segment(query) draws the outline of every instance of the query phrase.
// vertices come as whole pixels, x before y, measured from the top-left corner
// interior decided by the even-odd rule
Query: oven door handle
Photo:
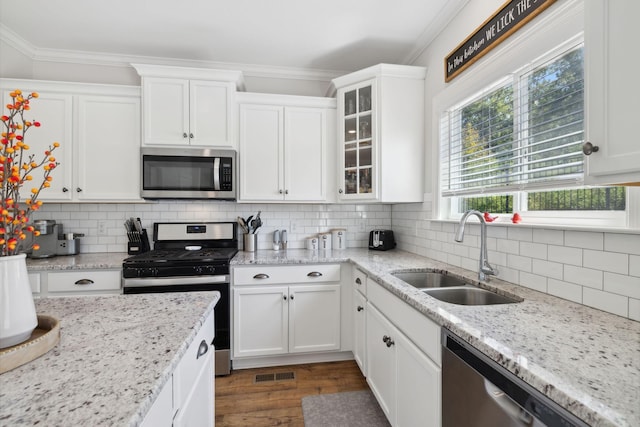
[[[230,283],[230,275],[215,275],[213,276],[197,276],[148,278],[123,278],[123,287],[165,286],[180,285],[205,284],[222,283]]]

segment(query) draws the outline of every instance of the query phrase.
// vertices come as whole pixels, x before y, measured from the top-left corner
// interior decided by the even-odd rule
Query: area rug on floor
[[[359,391],[330,394],[311,395],[302,398],[302,405],[305,427],[386,427],[390,426],[383,412],[370,390]]]

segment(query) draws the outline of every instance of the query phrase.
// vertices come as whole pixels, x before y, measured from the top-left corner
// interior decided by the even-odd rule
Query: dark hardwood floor
[[[272,426],[304,426],[301,402],[302,397],[314,394],[334,393],[367,389],[368,387],[355,361],[295,365],[241,370],[234,370],[230,376],[215,378],[215,426],[249,426],[253,427]],[[284,374],[292,371],[296,379],[277,379],[255,382],[256,375]]]

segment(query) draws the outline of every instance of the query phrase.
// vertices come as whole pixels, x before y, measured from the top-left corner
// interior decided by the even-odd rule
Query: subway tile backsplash
[[[621,316],[640,321],[640,234],[634,233],[575,230],[504,224],[488,224],[488,246],[490,263],[498,267],[500,278],[538,291],[547,293]],[[457,224],[450,222],[428,220],[431,208],[429,203],[423,204],[399,204],[392,207],[392,226],[400,249],[415,253],[476,271],[478,267],[480,226],[472,223],[467,225],[464,242],[454,243],[454,234]]]
[[[52,219],[62,224],[65,232],[85,233],[81,240],[81,252],[86,253],[109,252],[126,252],[127,240],[124,228],[124,220],[130,217],[140,217],[145,228],[151,233],[154,222],[204,221],[236,221],[238,216],[246,218],[260,211],[263,225],[258,232],[258,249],[271,249],[273,231],[277,229],[288,229],[288,248],[304,248],[307,237],[336,228],[343,228],[347,230],[348,247],[367,247],[369,230],[376,228],[391,228],[391,205],[369,204],[342,204],[322,205],[300,204],[239,204],[231,202],[189,201],[177,201],[173,200],[143,203],[103,203],[97,204],[45,203],[40,211],[33,214],[33,219]]]
[[[463,244],[454,242],[455,222],[430,221],[431,203],[390,205],[374,204],[240,204],[229,202],[187,201],[160,201],[145,203],[82,204],[46,203],[33,219],[53,219],[63,224],[66,232],[84,233],[81,243],[81,252],[126,252],[127,241],[123,224],[127,217],[141,217],[144,226],[150,231],[154,222],[199,221],[235,221],[238,216],[247,217],[261,210],[264,224],[259,233],[258,248],[271,249],[272,232],[276,229],[288,229],[289,248],[304,248],[307,237],[336,228],[346,228],[349,247],[367,247],[369,230],[376,228],[393,228],[399,248],[474,271],[478,268],[480,227],[469,223]],[[490,262],[498,267],[500,278],[533,289],[636,320],[640,322],[640,234],[611,232],[550,229],[520,225],[488,224],[488,246]]]

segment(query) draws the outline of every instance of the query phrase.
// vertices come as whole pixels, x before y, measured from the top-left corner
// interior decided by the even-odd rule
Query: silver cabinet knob
[[[183,133],[183,138],[188,138],[188,136],[186,132]]]
[[[340,188],[338,191],[339,194],[342,194],[343,192],[342,188],[341,190]]]
[[[63,187],[62,190],[63,193],[65,193],[69,191],[69,189],[65,187]]]
[[[364,307],[360,306],[358,306],[357,309],[358,312],[360,312],[364,310]]]
[[[82,192],[82,189],[79,187],[77,187],[76,190],[77,193]]]
[[[588,156],[594,153],[599,151],[599,146],[595,146],[590,142],[585,142],[582,147],[583,154]]]
[[[194,137],[193,133],[190,133],[189,136],[190,139],[193,139]]]

